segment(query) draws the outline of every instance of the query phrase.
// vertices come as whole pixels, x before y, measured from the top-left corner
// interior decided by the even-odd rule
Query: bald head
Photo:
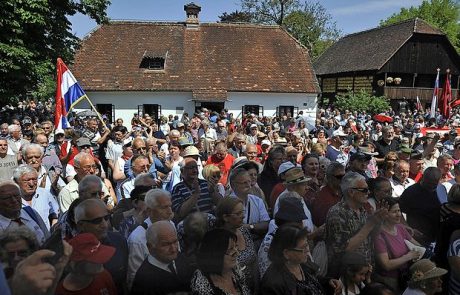
[[[89,218],[88,216],[91,216],[94,211],[107,210],[107,207],[105,203],[99,199],[87,199],[82,202],[76,207],[74,212],[75,220],[76,223]]]
[[[146,236],[147,244],[150,254],[160,261],[168,264],[176,259],[178,254],[178,242],[176,230],[174,226],[171,222],[167,221],[157,221],[152,224],[147,230]]]

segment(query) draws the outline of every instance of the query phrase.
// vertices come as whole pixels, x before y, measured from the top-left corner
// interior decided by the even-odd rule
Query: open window
[[[298,112],[298,108],[293,107],[295,106],[278,106],[277,109],[276,113],[278,117],[285,115],[289,117],[295,117],[296,114],[294,113],[295,109],[297,109]]]
[[[245,115],[249,113],[251,114],[252,113],[256,115],[257,116],[263,116],[264,114],[264,110],[263,106],[257,105],[246,105],[242,106],[242,114]]]
[[[138,113],[140,117],[142,117],[146,114],[148,114],[154,121],[158,123],[161,116],[161,105],[157,104],[144,104],[142,105],[138,105]]]
[[[115,118],[115,106],[112,104],[96,104],[96,107],[97,111],[102,115],[100,116],[105,116],[107,117],[109,122],[114,122]]]

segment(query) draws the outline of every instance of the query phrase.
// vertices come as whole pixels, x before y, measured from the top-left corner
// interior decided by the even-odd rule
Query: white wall
[[[167,116],[169,114],[181,116],[183,112],[188,112],[191,116],[195,110],[195,103],[192,99],[192,92],[134,92],[88,92],[87,94],[94,105],[99,104],[113,104],[115,107],[115,118],[122,118],[126,122],[130,122],[133,114],[138,112],[138,105],[147,104],[158,104],[162,106],[162,114]],[[264,116],[272,116],[276,115],[276,108],[281,105],[298,107],[298,111],[304,111],[304,115],[315,118],[316,114],[317,98],[317,94],[281,93],[263,93],[241,92],[227,92],[228,99],[225,103],[225,108],[232,112],[235,118],[241,117],[242,105],[260,105],[264,106]],[[77,111],[90,108],[89,104],[85,101],[81,101],[75,109]],[[183,107],[183,111],[178,111],[176,107]]]

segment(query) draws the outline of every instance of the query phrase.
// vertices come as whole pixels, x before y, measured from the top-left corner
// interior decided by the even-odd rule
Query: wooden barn
[[[446,75],[446,70],[450,68],[453,93],[455,98],[459,87],[460,57],[444,33],[428,24],[422,20],[417,18],[395,24],[356,33],[345,36],[332,46],[315,62],[314,66],[322,92],[322,102],[326,99],[333,101],[336,94],[345,92],[349,89],[356,91],[363,89],[379,96],[383,95],[390,99],[393,107],[402,108],[415,103],[417,95],[425,106],[431,102],[437,69],[440,68],[440,83],[442,88]]]

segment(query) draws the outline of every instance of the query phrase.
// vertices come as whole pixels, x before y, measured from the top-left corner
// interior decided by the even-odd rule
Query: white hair
[[[13,170],[13,179],[17,182],[18,182],[22,175],[32,173],[38,174],[36,170],[31,166],[26,164],[22,164]]]
[[[162,220],[163,221],[158,221],[149,226],[146,232],[146,236],[147,244],[154,245],[159,241],[158,237],[161,230],[167,229],[176,234],[177,234],[176,229],[172,223],[170,221]]]
[[[171,199],[171,195],[168,191],[161,189],[150,189],[145,196],[144,202],[148,208],[153,209],[158,205],[158,199],[161,197],[166,197],[170,199]]]
[[[80,204],[75,207],[74,214],[74,219],[76,223],[77,223],[82,220],[86,219],[86,215],[87,211],[89,208],[93,208],[97,206],[107,209],[106,205],[102,200],[98,199],[89,199],[82,201]]]
[[[362,175],[356,172],[349,172],[345,174],[345,175],[342,179],[340,186],[343,196],[348,196],[348,191],[355,186],[357,182],[362,180],[366,181],[365,177]]]
[[[29,150],[36,149],[40,151],[40,156],[42,157],[44,154],[44,148],[38,144],[34,143],[28,143],[30,144],[26,144],[22,149],[22,154],[23,158],[26,158],[27,153]]]
[[[74,167],[80,168],[81,159],[82,161],[85,158],[91,157],[91,158],[93,157],[89,154],[84,152],[81,152],[77,154],[74,158]]]
[[[11,133],[15,131],[20,131],[21,129],[21,127],[20,126],[15,124],[12,124],[8,126],[8,132]]]

